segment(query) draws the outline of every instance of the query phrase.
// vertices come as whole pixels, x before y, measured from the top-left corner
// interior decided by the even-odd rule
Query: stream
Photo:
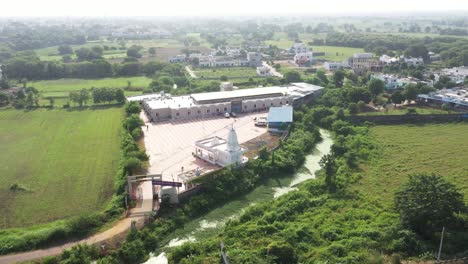
[[[329,132],[321,129],[320,132],[322,139],[316,146],[312,153],[308,154],[303,165],[294,174],[268,180],[250,192],[211,211],[202,217],[194,219],[186,224],[183,229],[177,230],[162,243],[167,247],[172,247],[179,246],[186,242],[192,242],[209,237],[216,234],[223,226],[226,221],[232,218],[237,217],[248,207],[258,203],[265,202],[285,194],[293,190],[297,189],[297,185],[309,179],[315,179],[315,172],[320,169],[319,161],[325,155],[330,153],[333,142]],[[164,252],[157,256],[151,254],[149,260],[142,264],[167,264],[168,262]]]

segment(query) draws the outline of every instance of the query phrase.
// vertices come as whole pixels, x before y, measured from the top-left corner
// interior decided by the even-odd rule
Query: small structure
[[[269,131],[276,131],[278,132],[286,130],[286,129],[293,121],[293,107],[291,106],[283,106],[281,107],[270,107],[267,120],[268,122],[268,127]]]
[[[238,88],[234,86],[232,82],[221,82],[220,87],[220,91],[234,91],[232,90],[236,89]]]
[[[294,62],[299,66],[310,66],[311,62],[312,64],[313,57],[313,53],[311,52],[306,52],[304,53],[296,53],[294,57]]]
[[[262,66],[261,67],[257,67],[256,70],[258,76],[263,77],[267,77],[272,76],[271,69],[270,67]]]
[[[420,102],[431,105],[438,105],[440,106],[445,105],[459,109],[468,110],[468,90],[464,89],[442,89],[435,92],[432,92],[428,94],[419,94],[417,100]]]
[[[424,65],[424,61],[423,58],[416,58],[412,57],[406,58],[407,57],[403,58],[403,60],[406,64],[416,66]]]
[[[233,164],[240,164],[246,162],[247,158],[243,157],[243,153],[247,150],[241,147],[238,142],[237,135],[233,127],[231,127],[227,140],[221,138],[216,136],[201,140],[195,142],[195,151],[194,155],[199,158],[204,160],[212,164],[217,165],[222,167],[227,166]]]
[[[385,89],[387,90],[391,90],[403,87],[403,83],[399,82],[399,81],[398,77],[393,75],[387,74],[373,74],[371,78],[379,79],[383,81],[385,85]]]
[[[186,55],[182,54],[180,54],[175,56],[174,56],[168,59],[170,63],[181,63],[185,62],[187,58]]]
[[[302,53],[308,53],[310,51],[308,47],[308,46],[303,43],[294,43],[292,47],[290,48],[290,52],[295,54]]]
[[[390,56],[383,54],[385,55],[380,56],[379,61],[385,64],[389,64],[398,63],[398,58],[394,57],[390,57]]]
[[[350,67],[348,61],[338,62],[336,62],[328,61],[324,63],[324,68],[329,71],[335,71],[341,68],[348,68]]]

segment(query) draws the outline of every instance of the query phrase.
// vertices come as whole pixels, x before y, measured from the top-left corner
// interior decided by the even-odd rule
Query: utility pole
[[[445,229],[445,225],[442,230],[440,242],[438,254],[437,261],[438,263],[440,260],[441,252],[442,250],[443,240]]]

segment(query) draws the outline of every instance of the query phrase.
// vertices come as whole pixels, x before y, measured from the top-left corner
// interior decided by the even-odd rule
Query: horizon
[[[201,0],[195,1],[179,0],[162,3],[155,3],[148,0],[136,0],[130,4],[121,0],[112,1],[108,0],[99,1],[83,0],[79,2],[71,8],[69,1],[51,0],[36,1],[28,0],[3,3],[0,10],[0,18],[57,17],[140,17],[144,18],[163,17],[219,17],[286,16],[367,16],[396,16],[416,14],[438,15],[456,13],[462,15],[468,15],[468,3],[456,0],[447,0],[443,2],[432,0],[424,1],[420,0],[414,1],[397,0],[391,1],[376,1],[358,0],[350,3],[345,0],[331,0],[321,4],[316,1],[299,0],[293,5],[275,5],[271,2],[240,0],[226,8],[217,0]]]

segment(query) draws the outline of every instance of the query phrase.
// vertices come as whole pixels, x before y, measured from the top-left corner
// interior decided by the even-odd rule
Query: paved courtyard
[[[267,128],[263,127],[256,127],[254,124],[254,118],[262,116],[267,116],[267,112],[258,112],[240,115],[236,118],[226,118],[222,116],[210,118],[179,121],[172,121],[156,123],[150,123],[143,112],[141,117],[145,120],[144,133],[144,139],[146,151],[150,158],[149,163],[148,174],[162,174],[165,181],[178,181],[183,182],[187,179],[193,177],[193,172],[198,169],[202,174],[218,168],[218,167],[193,157],[194,145],[195,141],[214,136],[218,136],[226,139],[230,128],[233,125],[237,133],[239,143],[241,144],[259,136],[267,132]],[[178,191],[183,191],[183,187]]]

